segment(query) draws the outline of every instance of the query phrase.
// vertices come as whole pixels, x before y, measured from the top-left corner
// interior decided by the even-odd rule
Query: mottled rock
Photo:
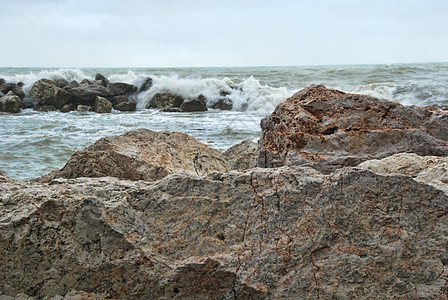
[[[147,91],[152,87],[153,83],[153,79],[149,77],[145,79],[142,83],[138,91],[139,93],[145,91]]]
[[[129,181],[107,178],[56,179],[47,184],[9,180],[0,181],[0,256],[2,260],[0,294],[13,297],[23,294],[40,299],[84,291],[81,295],[94,298],[135,299],[430,299],[447,299],[448,269],[444,266],[448,263],[447,195],[438,189],[403,175],[382,175],[359,169],[346,169],[325,176],[310,167],[284,167],[275,169],[253,169],[245,172],[213,173],[204,178],[173,174],[155,182]]]
[[[156,93],[151,100],[148,108],[157,108],[162,109],[174,107],[180,107],[184,100],[181,96],[175,94],[169,93]]]
[[[250,140],[246,140],[233,146],[228,149],[223,153],[226,158],[232,169],[248,169],[252,168],[256,165],[257,151],[257,144]]]
[[[448,114],[432,112],[424,108],[403,106],[397,103],[362,95],[350,94],[320,86],[312,86],[297,93],[284,102],[280,103],[272,114],[261,121],[262,135],[259,144],[259,151],[257,163],[258,167],[272,167],[286,165],[298,165],[311,166],[325,173],[344,166],[355,166],[364,161],[371,159],[380,159],[401,152],[411,152],[419,155],[448,156]]]
[[[99,73],[98,72],[95,76],[95,82],[93,82],[106,87],[110,84],[110,82],[106,77]]]
[[[39,105],[44,106],[53,106],[58,109],[62,108],[72,97],[71,93],[66,90],[59,87],[57,85],[54,81],[47,79],[41,79],[34,83],[32,87],[29,92],[31,96]]]
[[[426,156],[422,156],[412,153],[401,153],[379,160],[371,160],[361,163],[358,167],[363,169],[367,169],[380,174],[400,174],[412,177],[416,180],[424,182],[437,188],[442,190],[448,194],[448,157]]]
[[[71,103],[64,105],[60,110],[60,111],[65,113],[68,112],[77,110],[77,108],[75,104]]]
[[[138,129],[126,133],[122,135],[103,138],[83,150],[76,152],[62,169],[45,176],[43,180],[59,177],[66,178],[89,177],[100,177],[111,176],[123,179],[154,181],[174,173],[183,173],[193,175],[203,175],[215,171],[229,171],[230,167],[220,152],[198,141],[194,138],[182,133],[172,132],[158,132],[145,129]]]
[[[110,83],[108,86],[110,93],[113,96],[124,95],[128,95],[136,92],[138,89],[137,87],[131,84],[129,84],[121,82],[117,82],[115,83]]]
[[[54,80],[53,81],[57,87],[62,88],[63,88],[69,85],[70,84],[66,79],[62,78],[58,78]]]
[[[124,102],[129,102],[129,98],[128,97],[123,95],[118,95],[120,96],[116,96],[109,98],[112,104],[114,105]]]
[[[160,109],[161,112],[165,112],[174,113],[182,112],[182,110],[180,108],[176,107],[168,107],[166,108]]]
[[[200,95],[196,98],[191,98],[187,99],[182,103],[180,107],[181,111],[186,112],[206,111],[208,110],[206,104],[206,98],[202,95]]]
[[[136,103],[134,102],[121,102],[114,105],[113,104],[113,108],[116,110],[123,111],[135,111],[136,109]]]
[[[34,107],[34,110],[42,112],[56,111],[56,108],[54,106],[50,105],[41,105]]]
[[[90,80],[86,79],[84,79],[78,84],[84,86],[88,86],[92,84]]]
[[[23,108],[24,107],[23,103],[20,97],[16,95],[11,91],[9,91],[6,95],[0,98],[0,111],[4,112],[15,113],[19,113],[22,107]]]
[[[1,92],[6,95],[8,93],[11,91],[12,92],[23,100],[25,98],[25,94],[22,88],[23,87],[23,83],[22,82],[16,83],[10,83],[2,82],[4,83],[0,83],[0,92]]]
[[[89,112],[93,111],[93,108],[91,106],[87,105],[77,105],[77,111],[82,112]]]
[[[94,104],[93,111],[97,112],[98,113],[110,113],[112,109],[112,104],[108,99],[98,96],[97,96],[95,101]]]

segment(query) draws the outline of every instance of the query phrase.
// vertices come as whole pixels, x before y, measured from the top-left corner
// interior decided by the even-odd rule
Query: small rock
[[[65,113],[68,112],[76,110],[76,108],[75,104],[71,103],[67,104],[65,104],[60,110],[60,111]]]
[[[145,79],[141,85],[138,91],[139,93],[145,91],[149,90],[152,87],[153,83],[153,79],[149,77]]]
[[[96,83],[105,87],[107,87],[110,83],[110,81],[105,77],[101,74],[99,73],[98,72],[95,76],[95,81]]]
[[[228,110],[232,110],[233,106],[233,102],[231,99],[227,98],[219,98],[216,102],[212,103],[209,107],[213,109]]]
[[[121,102],[116,104],[112,107],[116,110],[123,111],[135,111],[136,109],[136,103],[134,102]]]
[[[3,92],[1,93],[6,94],[11,91],[16,95],[20,97],[22,100],[25,98],[25,94],[22,89],[23,83],[19,82],[20,83],[4,83],[0,84],[0,92]]]
[[[180,108],[176,107],[170,107],[162,109],[159,111],[164,112],[182,112],[182,110]]]
[[[93,108],[91,106],[85,105],[78,105],[77,107],[77,111],[80,112],[89,112],[93,111]]]
[[[46,112],[52,111],[56,111],[56,108],[54,106],[50,105],[39,105],[34,108],[35,111]]]
[[[87,86],[92,84],[90,80],[86,79],[82,80],[79,84],[80,85]]]
[[[19,96],[15,95],[12,91],[9,91],[6,95],[0,98],[0,111],[4,112],[15,113],[19,113],[22,107],[23,108],[24,107],[23,103]]]
[[[180,109],[184,112],[186,112],[207,111],[208,110],[206,104],[206,98],[202,95],[200,95],[196,98],[191,98],[184,101],[180,107]]]
[[[98,96],[97,96],[94,104],[94,108],[93,110],[98,113],[110,113],[112,109],[112,103],[108,100],[105,98]]]

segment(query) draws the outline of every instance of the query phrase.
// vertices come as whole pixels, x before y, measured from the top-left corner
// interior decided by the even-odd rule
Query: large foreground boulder
[[[213,171],[227,171],[230,167],[220,152],[198,141],[194,138],[183,133],[171,132],[157,132],[145,129],[138,129],[126,133],[122,135],[103,138],[83,150],[76,152],[62,169],[43,177],[42,180],[50,180],[57,177],[67,178],[88,177],[98,177],[111,176],[123,179],[134,180],[144,180],[151,181],[160,179],[172,173],[181,173],[193,175],[203,175]]]
[[[411,152],[419,155],[448,156],[448,114],[442,112],[438,113],[419,107],[410,107],[401,105],[397,103],[362,95],[350,94],[320,86],[312,86],[298,92],[290,98],[278,105],[272,114],[261,121],[262,135],[259,145],[259,151],[257,165],[261,167],[274,167],[286,165],[298,165],[311,166],[325,173],[344,166],[355,166],[364,161],[375,158],[380,159],[401,152]]]
[[[245,172],[213,173],[204,178],[181,175],[170,175],[157,182],[126,181],[110,178],[55,179],[49,184],[13,181],[5,178],[0,181],[0,294],[3,298],[32,296],[36,299],[60,299],[64,296],[93,299],[447,299],[448,277],[448,197],[443,191],[403,175],[380,175],[367,170],[347,169],[325,176],[310,168],[284,167],[275,169],[253,169]],[[132,140],[128,148],[129,157],[142,155]]]

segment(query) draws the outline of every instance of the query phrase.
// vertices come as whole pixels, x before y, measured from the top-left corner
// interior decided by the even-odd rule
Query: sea
[[[191,68],[0,68],[0,77],[9,82],[24,82],[23,89],[27,95],[34,82],[42,78],[74,80],[93,79],[96,73],[100,73],[113,82],[127,82],[138,86],[148,77],[153,78],[153,88],[138,95],[137,112],[112,111],[109,115],[89,112],[39,112],[26,108],[17,114],[0,113],[0,170],[8,177],[24,180],[39,177],[63,166],[73,153],[84,148],[102,137],[120,134],[138,128],[145,128],[159,131],[166,130],[186,133],[216,149],[223,151],[244,140],[258,141],[261,132],[260,120],[271,113],[278,104],[302,89],[313,84],[320,84],[347,92],[364,94],[398,102],[407,105],[448,105],[448,63],[424,63],[418,64],[337,65],[323,66],[235,67]],[[189,98],[202,94],[211,102],[218,100],[221,91],[228,91],[234,108],[230,111],[210,110],[206,112],[184,113],[170,113],[146,108],[153,95],[162,91],[168,91]]]

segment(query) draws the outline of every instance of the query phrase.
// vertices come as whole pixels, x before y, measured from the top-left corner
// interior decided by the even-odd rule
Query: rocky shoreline
[[[137,97],[139,93],[146,92],[151,89],[153,80],[149,76],[138,86],[122,82],[111,82],[101,74],[97,73],[92,81],[85,79],[80,82],[74,81],[69,82],[64,79],[51,80],[43,78],[35,82],[27,94],[24,90],[22,81],[18,83],[6,82],[0,77],[0,112],[18,113],[24,108],[33,108],[38,111],[53,111],[57,110],[61,112],[79,111],[85,112],[109,113],[114,109],[118,111],[135,111],[137,106]],[[233,102],[228,97],[228,92],[221,91],[221,98],[217,99],[212,103],[208,103],[206,97],[202,95],[194,98],[185,99],[179,95],[166,91],[154,95],[146,108],[155,108],[167,112],[185,112],[206,111],[210,108],[224,110],[232,110]]]
[[[0,299],[372,299],[448,299],[448,149],[448,114],[428,108],[408,107],[392,102],[361,95],[349,94],[319,86],[310,86],[278,105],[273,113],[261,121],[262,133],[258,146],[245,141],[222,154],[185,134],[141,129],[102,139],[73,155],[63,168],[31,181],[18,181],[0,175]],[[60,94],[56,88],[50,94]]]

